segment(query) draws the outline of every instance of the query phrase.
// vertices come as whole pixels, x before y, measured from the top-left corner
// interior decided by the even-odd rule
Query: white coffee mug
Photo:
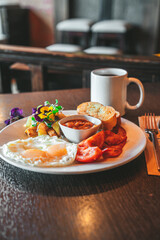
[[[121,116],[125,114],[125,108],[133,110],[139,108],[142,104],[144,100],[144,89],[142,84],[141,81],[135,78],[128,78],[128,74],[126,70],[121,69],[117,68],[104,68],[100,69],[92,70],[91,75],[91,101],[96,102],[98,102],[106,106],[110,106],[114,107],[114,109],[120,112]],[[127,85],[132,82],[133,82],[137,84],[139,88],[140,92],[140,97],[138,102],[136,105],[132,106],[126,101],[127,95]]]

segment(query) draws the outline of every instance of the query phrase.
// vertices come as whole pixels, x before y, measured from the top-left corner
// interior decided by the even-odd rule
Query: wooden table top
[[[143,152],[140,156],[133,161],[123,166],[107,171],[96,173],[80,175],[51,175],[29,172],[10,165],[0,159],[0,239],[48,239],[61,239],[92,240],[103,239],[116,240],[123,239],[160,239],[160,206],[159,202],[160,198],[160,178],[156,176],[147,176],[144,154]],[[53,102],[57,98],[64,109],[76,109],[77,105],[90,99],[89,89],[77,89],[75,90],[66,90],[30,93],[24,93],[16,95],[6,94],[0,95],[0,130],[4,127],[4,120],[7,119],[10,109],[14,107],[23,108],[25,116],[31,115],[31,108],[43,103],[46,100]],[[142,115],[146,112],[154,112],[160,116],[160,83],[145,83],[145,100],[143,105],[140,109],[132,111],[127,109],[125,117],[138,125],[138,116]],[[133,85],[129,87],[128,96],[129,103],[136,103],[139,93],[137,87]]]

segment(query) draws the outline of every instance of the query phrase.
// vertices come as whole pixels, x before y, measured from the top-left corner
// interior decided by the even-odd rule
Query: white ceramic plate
[[[119,157],[115,158],[109,158],[103,161],[83,164],[77,162],[72,165],[64,167],[51,168],[47,168],[33,167],[11,159],[4,156],[0,147],[0,157],[7,162],[17,167],[27,170],[35,172],[51,174],[82,174],[86,173],[97,172],[106,170],[121,166],[131,161],[140,155],[143,151],[145,147],[146,143],[146,138],[142,130],[138,126],[131,122],[123,118],[122,119],[122,127],[126,130],[127,134],[127,142],[124,147],[122,153]],[[18,139],[23,139],[27,138],[24,133],[25,125],[27,118],[24,118],[11,124],[0,131],[0,146],[10,141]],[[64,111],[66,115],[76,114],[76,111],[72,110]]]

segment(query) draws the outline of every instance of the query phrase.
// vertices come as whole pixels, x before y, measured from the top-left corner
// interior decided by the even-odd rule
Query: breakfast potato
[[[32,127],[34,126],[30,127],[25,130],[25,135],[26,133],[28,137],[36,137],[38,135],[37,131],[37,127]]]
[[[60,137],[60,130],[59,123],[58,122],[60,121],[57,121],[53,123],[52,126],[52,127],[58,136]]]
[[[56,131],[52,128],[50,128],[47,132],[47,133],[50,137],[54,136],[58,136],[57,135]]]
[[[54,115],[57,116],[59,120],[65,117],[66,117],[62,112],[58,112]]]
[[[37,128],[38,136],[43,135],[47,135],[47,133],[49,129],[49,128],[43,121],[41,124],[40,122]]]
[[[36,108],[32,109],[35,111],[32,111],[32,115],[28,117],[25,125],[27,129],[26,128],[25,132],[28,136],[29,137],[33,137],[39,135],[37,136],[43,135],[56,136],[60,137],[60,135],[59,120],[66,117],[65,114],[63,114],[61,110],[63,109],[62,106],[58,106],[58,101],[56,98],[56,102],[54,106],[54,104],[51,104],[47,101],[45,101],[44,105],[40,105]]]

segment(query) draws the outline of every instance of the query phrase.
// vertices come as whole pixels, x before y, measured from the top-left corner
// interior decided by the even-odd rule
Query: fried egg
[[[3,145],[3,153],[5,156],[17,161],[25,163],[29,165],[40,167],[61,167],[65,166],[70,165],[74,162],[76,156],[77,150],[77,144],[71,143],[59,138],[55,136],[51,137],[47,135],[42,135],[33,138],[23,139],[19,139],[14,141],[8,142],[9,143]]]

